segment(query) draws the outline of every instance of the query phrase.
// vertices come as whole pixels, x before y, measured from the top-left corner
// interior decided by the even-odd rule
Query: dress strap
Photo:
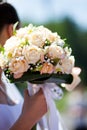
[[[15,103],[11,100],[2,86],[0,84],[0,91],[2,91],[2,92],[6,97],[6,98],[8,105],[15,105]]]

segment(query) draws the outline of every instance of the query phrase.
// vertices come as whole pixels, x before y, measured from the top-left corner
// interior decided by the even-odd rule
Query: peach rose
[[[10,71],[15,74],[17,75],[18,74],[26,72],[28,70],[29,66],[26,60],[22,57],[20,58],[14,58],[10,61],[9,66]]]
[[[54,70],[54,66],[50,63],[44,63],[40,72],[42,74],[47,73],[49,74],[53,73]]]

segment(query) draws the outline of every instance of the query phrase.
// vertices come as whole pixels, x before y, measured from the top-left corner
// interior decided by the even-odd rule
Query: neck
[[[6,90],[2,89],[4,88],[0,86],[0,104],[15,105],[15,104],[8,96],[6,92]]]
[[[8,38],[9,38],[7,30],[7,26],[4,26],[1,32],[0,33],[0,44],[3,46]]]
[[[5,38],[0,36],[0,44],[3,46],[6,40],[5,39]]]

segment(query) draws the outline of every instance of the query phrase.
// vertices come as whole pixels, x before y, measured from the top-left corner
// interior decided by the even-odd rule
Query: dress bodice
[[[2,75],[2,79],[5,85],[6,89],[6,93],[10,98],[11,99],[15,102],[15,105],[0,104],[0,130],[9,130],[9,129],[15,122],[18,118],[21,113],[23,101],[23,98],[16,86],[14,84],[7,82],[7,80],[5,76],[4,75],[3,73]]]
[[[20,102],[21,103],[12,106],[3,104],[0,104],[0,130],[9,130],[9,129],[15,122],[18,118],[21,113],[22,107],[22,103]]]

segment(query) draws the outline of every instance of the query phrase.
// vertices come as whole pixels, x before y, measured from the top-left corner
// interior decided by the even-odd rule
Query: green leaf
[[[70,45],[67,43],[66,42],[63,46],[63,48],[67,47],[70,48]]]
[[[4,53],[4,46],[3,48],[1,44],[0,46],[0,52]]]
[[[18,82],[28,81],[32,83],[40,84],[45,82],[50,83],[54,83],[58,84],[65,83],[70,84],[73,80],[73,76],[70,74],[61,74],[57,73],[51,74],[40,74],[40,72],[39,71],[35,72],[32,72],[29,70],[23,74],[24,75],[20,78],[16,79],[13,78],[13,74],[12,76],[9,71],[6,70],[5,73],[6,77],[10,80],[9,81],[13,83]]]
[[[59,58],[52,59],[52,62],[51,62],[54,66],[57,65],[57,64],[59,60]]]
[[[59,84],[64,83],[71,84],[73,80],[73,76],[70,74],[53,74],[49,77],[42,77],[42,76],[39,78],[35,80],[32,80],[31,83],[33,83],[40,84],[45,82],[48,83],[55,83],[59,85]]]
[[[18,24],[18,22],[16,22],[13,27],[13,35],[17,34],[16,33],[16,28]]]
[[[44,48],[46,46],[50,46],[51,44],[51,43],[47,38],[45,41]]]

